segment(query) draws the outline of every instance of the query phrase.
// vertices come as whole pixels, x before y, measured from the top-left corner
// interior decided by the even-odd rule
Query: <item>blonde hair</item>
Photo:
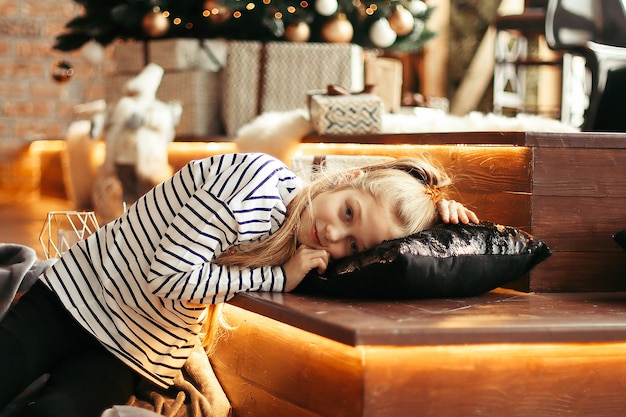
[[[320,169],[309,184],[289,203],[284,223],[279,230],[264,240],[260,241],[244,250],[232,248],[217,258],[216,262],[223,265],[237,265],[243,267],[259,267],[269,265],[282,265],[295,254],[297,247],[296,237],[302,214],[311,201],[319,194],[338,188],[354,187],[371,193],[395,218],[403,236],[407,236],[431,227],[437,220],[436,202],[445,195],[445,189],[453,182],[444,170],[425,158],[404,157],[378,164],[339,170]],[[229,328],[221,313],[221,307],[214,305],[208,307],[208,316],[203,325],[201,337],[203,345],[208,353],[214,346],[219,334],[219,329]]]
[[[404,236],[416,233],[432,226],[437,218],[436,204],[438,199],[445,194],[445,189],[451,184],[451,180],[444,170],[424,158],[404,157],[383,163],[350,169],[334,170],[320,169],[310,183],[289,203],[284,223],[279,230],[264,240],[243,249],[232,249],[223,253],[215,262],[225,265],[237,265],[243,267],[259,267],[269,265],[282,265],[293,256],[297,248],[296,238],[301,216],[305,209],[316,196],[339,187],[344,188],[352,187],[370,192],[379,203],[392,212]],[[363,175],[353,175],[357,171],[361,171]]]
[[[416,233],[433,226],[438,217],[437,204],[441,198],[446,197],[446,190],[450,185],[452,181],[445,171],[425,159],[409,158],[402,158],[391,161],[363,168],[364,175],[356,176],[348,185],[369,191],[379,203],[393,214],[401,229],[401,237]]]

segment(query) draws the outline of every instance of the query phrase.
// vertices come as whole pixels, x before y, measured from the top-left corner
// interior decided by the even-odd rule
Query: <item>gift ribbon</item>
[[[266,45],[264,41],[261,46],[260,57],[260,71],[256,109],[256,114],[258,115],[262,114],[262,104],[264,100],[265,94],[265,81],[267,56]]]
[[[375,89],[375,85],[371,84],[367,84],[362,91],[358,92],[352,92],[340,86],[334,85],[327,85],[327,95],[333,96],[340,95],[349,95],[368,94],[372,94]]]

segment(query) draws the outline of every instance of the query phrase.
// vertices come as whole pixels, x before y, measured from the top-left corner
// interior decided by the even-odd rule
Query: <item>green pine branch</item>
[[[337,0],[338,11],[330,16],[319,15],[315,7],[315,0],[310,0],[309,7],[301,7],[300,2],[291,0],[273,0],[268,3],[257,0],[250,1],[240,0],[74,0],[83,7],[83,13],[67,22],[64,33],[57,36],[54,48],[63,51],[72,51],[93,40],[105,46],[118,39],[143,41],[152,39],[142,27],[142,19],[155,9],[169,12],[169,29],[160,38],[222,38],[236,40],[283,41],[287,25],[298,22],[305,22],[311,27],[311,42],[324,42],[321,33],[321,27],[342,12],[353,26],[354,32],[352,42],[368,48],[375,47],[370,38],[369,31],[372,24],[379,18],[388,18],[398,4],[410,10],[412,0],[370,0],[366,4],[376,6],[366,13],[365,6],[351,0]],[[416,23],[413,33],[400,37],[387,49],[403,51],[419,51],[428,40],[436,34],[422,28],[432,12],[431,7],[413,15]],[[208,2],[227,12],[226,19],[203,16]],[[233,17],[233,13],[237,13],[239,17]]]

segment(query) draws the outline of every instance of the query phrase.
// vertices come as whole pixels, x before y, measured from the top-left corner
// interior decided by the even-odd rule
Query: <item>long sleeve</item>
[[[284,291],[284,274],[280,265],[269,265],[263,268],[245,269],[217,265],[212,261],[230,247],[269,236],[277,230],[285,216],[286,208],[281,189],[289,190],[289,185],[282,182],[294,181],[291,172],[276,165],[272,160],[257,155],[255,162],[234,164],[213,177],[194,193],[170,224],[158,246],[148,276],[150,288],[157,296],[206,304],[226,301],[239,291]]]

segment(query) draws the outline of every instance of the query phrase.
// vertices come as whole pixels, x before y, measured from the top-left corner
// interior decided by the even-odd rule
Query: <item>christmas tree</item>
[[[163,38],[195,38],[200,39],[221,38],[235,40],[353,43],[369,48],[410,52],[419,51],[434,34],[424,26],[432,11],[422,0],[376,0],[365,2],[356,0],[74,0],[83,6],[83,13],[66,23],[66,32],[56,37],[54,48],[63,52],[78,49],[91,40],[105,46],[117,39],[146,41]]]

